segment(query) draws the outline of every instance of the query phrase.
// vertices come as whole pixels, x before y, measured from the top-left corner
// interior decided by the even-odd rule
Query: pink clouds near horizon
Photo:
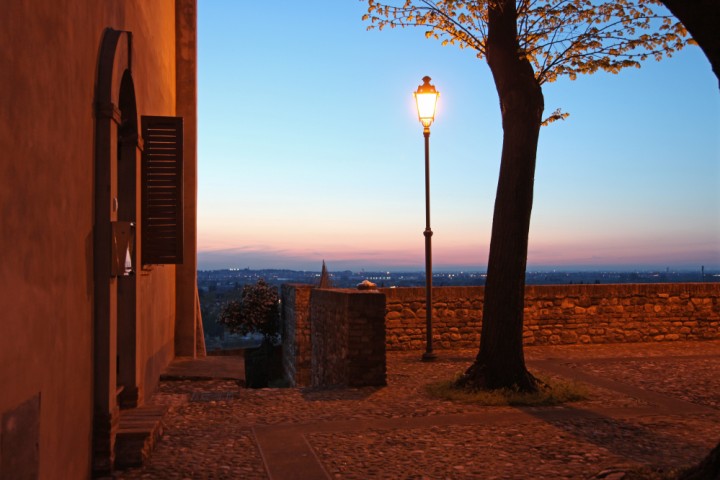
[[[372,249],[347,247],[334,249],[310,248],[284,248],[257,245],[230,248],[208,249],[198,248],[199,269],[246,268],[271,268],[301,270],[319,270],[323,260],[327,262],[332,270],[357,269],[375,269],[379,270],[405,268],[411,270],[424,269],[424,252],[423,245],[419,242],[410,249]],[[540,248],[531,246],[528,256],[528,268],[540,267],[549,268],[626,268],[631,269],[641,267],[660,269],[667,267],[680,268],[694,268],[702,265],[710,269],[720,267],[720,252],[707,245],[697,249],[686,249],[678,248],[671,250],[653,249],[643,245],[630,246],[620,249],[595,245],[578,247]],[[472,248],[466,247],[453,249],[435,248],[433,252],[434,269],[474,268],[485,269],[487,262],[487,247]]]

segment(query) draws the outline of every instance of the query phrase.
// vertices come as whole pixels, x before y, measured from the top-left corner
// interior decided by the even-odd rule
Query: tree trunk
[[[458,385],[478,389],[513,388],[525,391],[537,390],[537,380],[526,370],[522,343],[525,279],[530,219],[532,207],[536,154],[544,104],[543,94],[528,60],[519,54],[520,49],[517,37],[517,13],[515,0],[499,0],[490,4],[488,21],[487,60],[491,70],[499,97],[503,124],[503,144],[499,179],[495,202],[483,315],[480,350],[473,364],[458,381]]]
[[[679,476],[677,480],[715,480],[720,479],[720,442],[698,465],[686,471]]]
[[[718,80],[720,80],[720,35],[718,35],[718,25],[720,25],[720,2],[716,0],[660,0],[670,10],[673,15],[679,19],[706,55]]]

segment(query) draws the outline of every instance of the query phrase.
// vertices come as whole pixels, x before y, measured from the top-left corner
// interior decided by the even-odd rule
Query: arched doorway
[[[130,69],[123,72],[120,88],[119,101],[122,122],[119,126],[118,151],[117,155],[118,161],[117,181],[118,185],[118,202],[117,221],[137,226],[138,215],[137,194],[139,150],[138,135],[138,119],[134,85]],[[121,409],[135,407],[142,401],[137,379],[137,326],[138,310],[137,277],[132,271],[128,271],[117,277],[117,377],[116,381],[118,396],[117,400]],[[137,250],[134,245],[137,229],[133,228],[128,260],[132,266],[138,265]]]
[[[137,112],[132,74],[132,33],[107,28],[104,32],[100,48],[95,95],[95,159],[93,250],[94,304],[93,387],[93,472],[97,475],[109,473],[112,469],[115,437],[118,425],[120,404],[136,407],[139,395],[136,376],[136,347],[137,288],[135,276],[126,277],[112,265],[115,258],[125,259],[125,249],[120,254],[116,226],[122,222],[135,222],[137,215],[137,187],[138,139]],[[136,255],[134,247],[130,253],[131,258]]]

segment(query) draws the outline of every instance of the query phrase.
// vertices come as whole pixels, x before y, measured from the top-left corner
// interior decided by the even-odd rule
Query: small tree
[[[252,333],[259,333],[263,335],[265,343],[275,341],[279,334],[279,300],[277,288],[269,285],[261,278],[255,285],[244,285],[240,301],[231,301],[226,304],[220,314],[218,322],[224,325],[231,332],[246,335]]]

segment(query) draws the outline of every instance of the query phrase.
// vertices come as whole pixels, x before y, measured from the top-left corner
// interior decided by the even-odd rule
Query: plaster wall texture
[[[138,342],[137,347],[138,352],[137,377],[142,396],[147,398],[155,389],[161,373],[174,357],[175,308],[176,296],[175,283],[175,267],[170,265],[153,266],[149,275],[140,275],[140,284],[139,295],[140,313],[137,331]]]
[[[0,23],[0,236],[0,303],[3,312],[0,327],[0,415],[39,395],[38,474],[41,479],[89,477],[91,461],[93,350],[93,284],[94,92],[100,42],[105,27],[133,31],[133,73],[138,114],[175,115],[175,0],[105,0],[37,0],[4,2]],[[173,344],[175,309],[175,267],[165,266],[139,274],[138,377],[145,391],[153,388],[157,373],[170,361],[174,353]],[[4,462],[0,451],[0,473]]]

